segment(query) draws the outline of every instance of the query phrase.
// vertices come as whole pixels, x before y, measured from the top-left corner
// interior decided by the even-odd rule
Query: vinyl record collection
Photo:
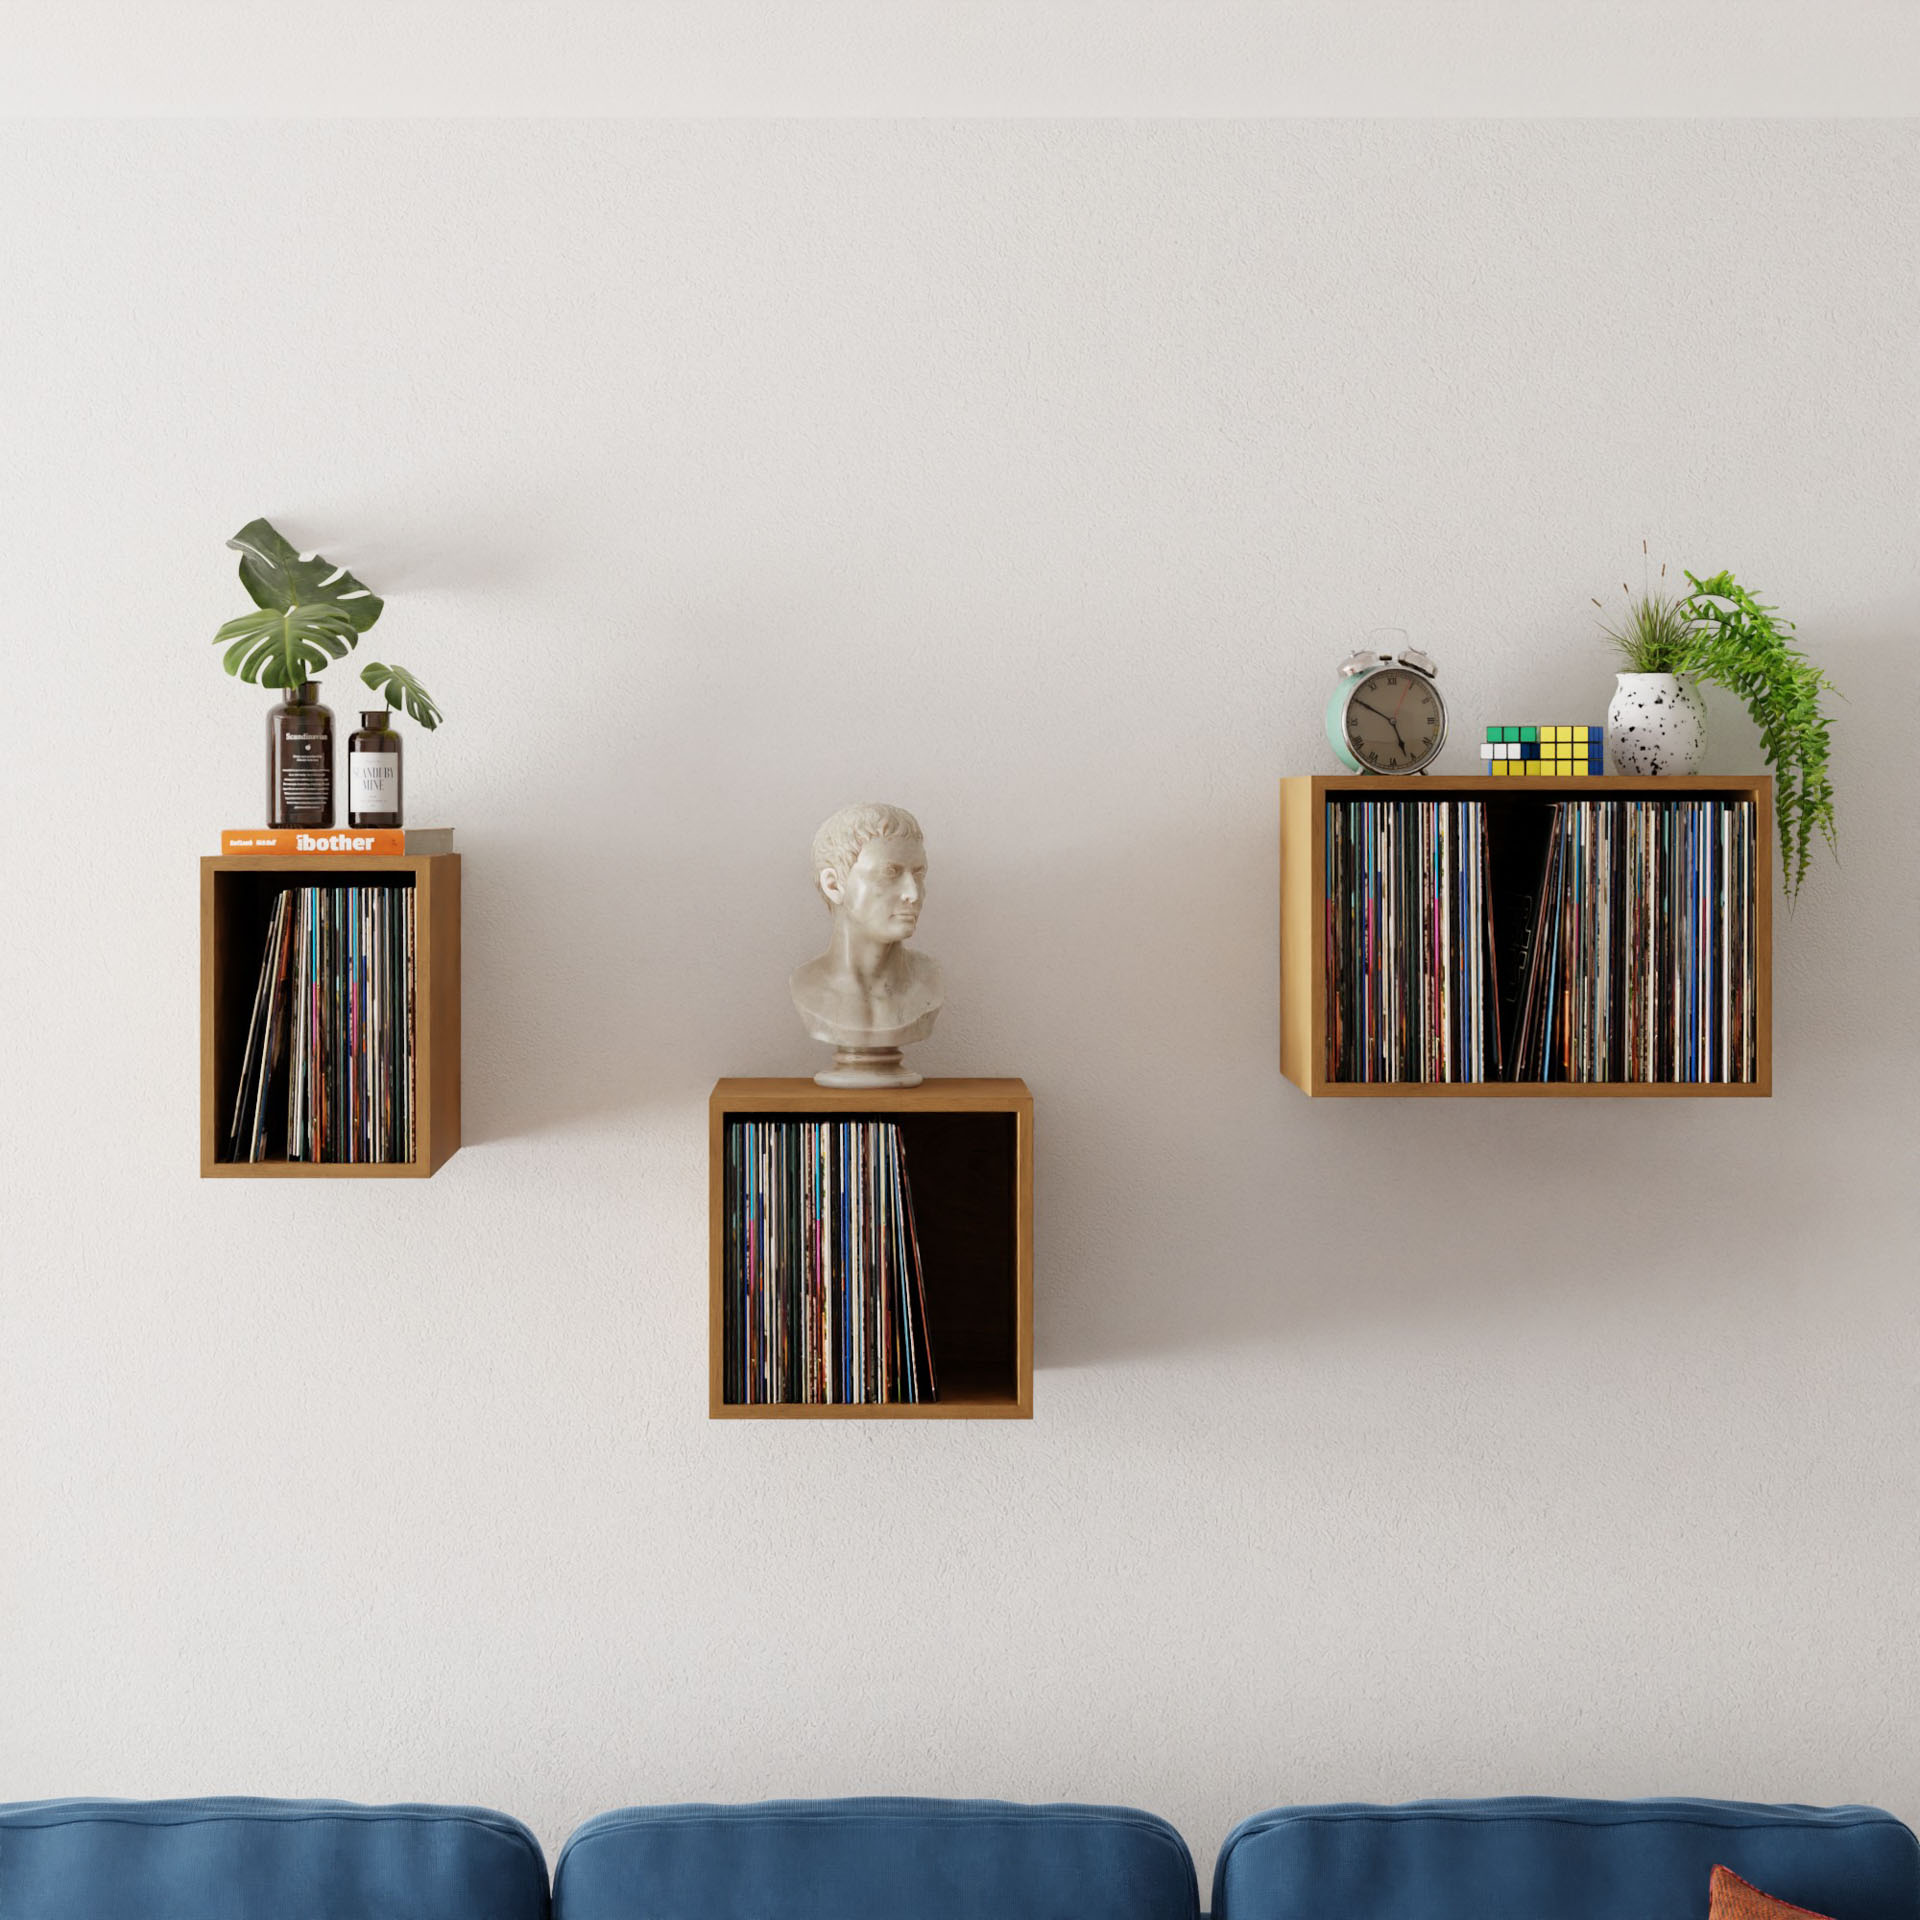
[[[1550,1081],[1706,1083],[1752,1081],[1757,1066],[1754,955],[1754,811],[1750,803],[1711,800],[1568,802],[1557,805],[1529,954],[1512,1078]]]
[[[229,1131],[230,1159],[254,1162],[267,1158],[276,1120],[284,1114],[286,1158],[295,1161],[363,1163],[412,1161],[416,1148],[413,1093],[416,921],[414,889],[391,885],[283,888],[272,907]]]
[[[724,1342],[724,1397],[731,1405],[928,1403],[936,1398],[920,1253],[899,1125],[891,1121],[729,1120],[726,1131]]]
[[[1329,799],[1326,823],[1328,1078],[1335,1081],[1462,1082],[1469,1081],[1699,1083],[1752,1082],[1757,1072],[1756,926],[1757,847],[1751,802],[1711,799],[1580,800],[1484,809],[1480,802]]]
[[[1328,800],[1326,847],[1329,1078],[1342,1081],[1476,1082],[1498,1077],[1498,1005],[1493,976],[1493,919],[1485,805],[1477,801]]]

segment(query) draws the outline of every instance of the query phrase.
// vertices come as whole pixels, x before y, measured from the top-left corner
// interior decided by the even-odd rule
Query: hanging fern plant
[[[313,679],[331,662],[344,658],[379,617],[385,603],[351,573],[316,554],[302,554],[265,519],[255,519],[226,543],[240,553],[239,578],[257,609],[222,624],[214,641],[225,648],[224,670],[249,683],[274,688],[295,688]],[[404,668],[377,665],[362,673],[367,685],[383,691],[390,706],[404,708],[424,729],[436,728],[442,715],[424,689]]]
[[[1704,579],[1687,573],[1693,591],[1681,607],[1695,623],[1686,643],[1683,671],[1737,694],[1760,732],[1763,752],[1773,773],[1783,877],[1789,905],[1795,900],[1808,870],[1816,836],[1835,849],[1835,805],[1830,773],[1830,724],[1821,695],[1838,690],[1792,643],[1793,624],[1756,599],[1725,570]]]

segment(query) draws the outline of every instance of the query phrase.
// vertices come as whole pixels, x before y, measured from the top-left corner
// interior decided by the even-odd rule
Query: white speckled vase
[[[1681,775],[1697,770],[1705,745],[1705,713],[1697,692],[1677,675],[1666,673],[1620,673],[1608,712],[1606,739],[1606,771],[1611,774],[1646,775]]]

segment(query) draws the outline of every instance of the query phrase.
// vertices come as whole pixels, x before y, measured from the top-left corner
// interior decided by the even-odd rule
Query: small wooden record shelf
[[[1397,1098],[1769,1097],[1771,1090],[1771,915],[1773,846],[1773,786],[1769,776],[1428,776],[1288,776],[1280,780],[1280,1065],[1284,1076],[1310,1096]],[[1726,799],[1754,804],[1757,896],[1754,902],[1756,1057],[1753,1081],[1726,1083],[1499,1081],[1472,1083],[1351,1082],[1327,1078],[1328,985],[1325,879],[1327,801],[1340,795],[1411,800],[1478,799],[1494,808],[1561,799]]]
[[[427,1178],[458,1149],[461,1138],[461,865],[457,853],[422,856],[249,855],[204,857],[201,864],[200,1169],[202,1178]],[[285,887],[316,884],[344,886],[396,880],[416,891],[415,1074],[417,1160],[390,1164],[287,1161],[236,1162],[225,1158],[226,1130],[222,1119],[233,1103],[273,898]]]
[[[1030,1418],[1032,1413],[1033,1101],[1022,1079],[933,1079],[907,1090],[823,1089],[809,1079],[725,1078],[716,1083],[710,1099],[710,1417],[717,1419],[883,1419]],[[917,1220],[939,1399],[926,1404],[739,1404],[724,1395],[724,1300],[727,1230],[725,1207],[726,1126],[730,1119],[771,1118],[884,1118],[900,1122]]]

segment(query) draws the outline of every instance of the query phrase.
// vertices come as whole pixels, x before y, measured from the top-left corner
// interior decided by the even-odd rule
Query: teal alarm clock
[[[1325,716],[1327,735],[1342,765],[1355,773],[1400,775],[1422,772],[1438,756],[1446,740],[1447,719],[1444,701],[1435,682],[1436,665],[1427,655],[1409,646],[1393,652],[1358,651],[1347,658],[1340,667],[1340,679],[1329,698]]]

